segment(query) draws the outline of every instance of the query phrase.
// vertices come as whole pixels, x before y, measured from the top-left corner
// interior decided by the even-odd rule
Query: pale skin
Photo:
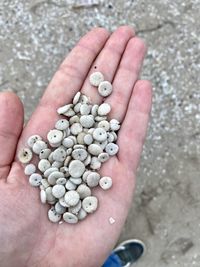
[[[148,123],[151,106],[151,85],[149,81],[139,80],[139,74],[146,51],[146,47],[141,39],[135,36],[133,29],[127,26],[121,26],[112,34],[102,28],[95,28],[84,36],[66,58],[54,76],[27,125],[23,129],[23,108],[22,104],[16,95],[8,92],[0,93],[0,215],[0,266],[7,267],[100,267],[115,245],[117,241],[127,216],[132,201],[132,197],[135,185],[135,176],[140,157]],[[118,155],[105,163],[100,171],[101,175],[111,176],[113,180],[113,187],[107,192],[97,188],[92,192],[99,198],[99,207],[97,211],[78,224],[72,225],[64,223],[60,225],[49,222],[47,216],[48,205],[41,205],[39,198],[39,190],[30,186],[23,170],[23,165],[19,163],[17,156],[19,149],[25,146],[27,138],[33,134],[40,134],[44,139],[48,131],[54,127],[55,122],[58,118],[55,110],[60,106],[70,102],[75,94],[79,90],[83,93],[90,96],[93,103],[99,103],[103,101],[96,89],[89,84],[89,74],[97,70],[101,71],[107,80],[112,82],[114,90],[112,94],[104,100],[112,106],[110,117],[118,119],[122,123],[117,142],[120,148]],[[110,216],[115,219],[115,223],[111,225],[109,221]]]

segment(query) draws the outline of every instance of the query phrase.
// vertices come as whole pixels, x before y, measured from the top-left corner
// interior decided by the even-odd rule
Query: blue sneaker
[[[145,246],[143,242],[139,240],[133,239],[129,240],[127,240],[123,242],[113,251],[115,255],[117,255],[120,261],[121,266],[124,267],[128,267],[132,264],[136,262],[144,254],[145,250]]]

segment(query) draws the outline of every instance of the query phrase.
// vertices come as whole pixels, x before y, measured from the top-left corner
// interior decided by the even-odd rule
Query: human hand
[[[135,175],[141,153],[147,127],[151,105],[151,84],[147,81],[139,81],[138,78],[146,49],[142,40],[135,36],[131,27],[124,26],[119,28],[110,36],[106,30],[101,28],[94,29],[84,36],[63,62],[50,83],[33,115],[25,128],[23,130],[23,107],[17,96],[12,93],[0,93],[0,100],[0,212],[0,267],[95,267],[102,264],[116,243],[126,218],[130,206],[135,185]],[[75,94],[79,90],[90,97],[93,103],[101,103],[103,99],[89,83],[88,78],[90,74],[97,70],[104,74],[105,80],[112,81],[114,92],[104,100],[112,106],[110,117],[118,119],[122,124],[118,137],[119,153],[103,165],[100,174],[113,177],[113,187],[107,192],[96,188],[94,194],[99,198],[99,207],[97,211],[76,225],[71,225],[64,223],[60,225],[51,223],[47,217],[48,206],[40,203],[38,190],[30,186],[24,172],[23,167],[19,162],[16,156],[16,149],[24,147],[29,136],[33,134],[39,134],[44,138],[49,130],[53,127],[57,118],[56,109],[60,106],[70,102]],[[115,219],[115,223],[111,225],[109,221],[110,216]]]

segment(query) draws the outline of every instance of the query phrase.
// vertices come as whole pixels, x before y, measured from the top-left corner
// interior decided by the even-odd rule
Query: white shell
[[[81,199],[76,206],[71,207],[70,206],[68,210],[69,212],[74,214],[77,215],[82,206],[82,204]]]
[[[89,78],[90,84],[94,86],[98,86],[100,83],[104,81],[104,77],[102,73],[100,72],[95,72],[91,74]]]
[[[118,120],[114,119],[113,119],[111,120],[110,121],[110,126],[111,130],[116,131],[120,129],[120,122]]]
[[[83,199],[89,196],[91,196],[91,190],[87,185],[83,184],[79,185],[76,191],[79,193],[80,197],[80,199]]]
[[[25,175],[29,175],[33,174],[36,170],[36,166],[33,164],[29,164],[25,167],[24,171]]]
[[[32,149],[35,154],[39,155],[42,150],[47,148],[47,144],[43,141],[39,140],[40,141],[36,141],[33,145]]]
[[[82,206],[84,210],[88,213],[92,213],[97,209],[98,205],[98,200],[97,198],[93,196],[89,196],[89,197],[84,198],[82,202]]]
[[[63,114],[67,112],[72,106],[73,108],[73,105],[72,104],[68,104],[66,105],[65,105],[57,109],[57,113],[59,114]]]
[[[37,141],[42,140],[41,136],[37,135],[33,135],[29,137],[27,143],[29,147],[33,147],[34,143]]]
[[[80,122],[83,127],[86,128],[91,128],[93,126],[94,122],[94,117],[91,115],[82,115],[80,118]]]
[[[49,161],[46,159],[41,159],[38,164],[38,169],[42,172],[44,173],[47,169],[49,169],[51,165]]]
[[[63,173],[58,171],[55,171],[51,173],[48,177],[48,181],[50,185],[55,185],[58,178],[65,178]]]
[[[99,184],[100,176],[97,172],[94,172],[90,173],[87,177],[87,183],[89,187],[94,187],[98,185]]]
[[[47,199],[45,190],[41,190],[40,193],[40,197],[41,203],[45,204]]]
[[[99,145],[95,144],[92,144],[88,146],[88,149],[89,153],[95,156],[97,156],[104,151],[102,149]]]
[[[98,115],[101,116],[106,116],[111,110],[111,106],[107,103],[103,103],[99,106],[98,111]]]
[[[104,81],[100,83],[98,87],[98,91],[101,96],[105,97],[109,96],[112,92],[112,85],[111,83],[107,81]]]
[[[82,125],[79,123],[75,123],[73,124],[72,124],[70,128],[71,134],[76,135],[77,135],[82,132]]]
[[[62,141],[63,137],[63,132],[59,130],[55,129],[51,130],[50,130],[47,135],[47,140],[48,138],[49,143],[53,144],[57,144]]]
[[[62,145],[67,148],[71,148],[74,144],[73,140],[70,138],[68,137],[64,139],[63,138]]]
[[[81,94],[80,92],[77,92],[74,97],[73,99],[73,103],[75,106],[78,102],[80,98]]]
[[[109,158],[109,157],[108,153],[102,152],[104,153],[99,154],[98,157],[98,158],[101,163],[106,162]]]
[[[52,203],[52,204],[56,202],[56,198],[52,195],[52,187],[48,187],[48,189],[47,187],[45,191],[46,193],[46,199],[48,203]]]
[[[54,167],[52,167],[48,169],[44,172],[44,177],[48,177],[52,172],[58,171],[58,168]]]
[[[29,178],[29,182],[31,185],[32,186],[36,187],[40,185],[41,184],[42,176],[41,175],[37,173],[33,173]]]
[[[84,172],[85,170],[85,166],[81,161],[77,160],[72,160],[69,165],[69,172],[72,177],[76,178],[80,178]]]
[[[69,127],[69,123],[68,120],[64,119],[61,119],[57,121],[55,125],[55,128],[59,130],[65,130]]]
[[[63,207],[58,201],[55,205],[55,210],[58,214],[62,214],[66,212],[66,207]]]
[[[64,186],[59,184],[55,184],[57,185],[54,185],[52,189],[52,193],[54,197],[59,198],[63,197],[66,191]]]
[[[80,199],[80,196],[79,195],[76,191],[72,190],[67,192],[66,193],[64,197],[65,201],[67,204],[67,205],[72,206],[76,206],[78,203]]]
[[[57,148],[56,150],[54,150],[53,154],[53,158],[55,161],[62,162],[66,159],[67,154],[65,149],[62,147]]]
[[[68,223],[73,224],[77,223],[78,221],[78,220],[77,216],[69,212],[65,212],[63,215],[63,220]]]
[[[81,115],[88,115],[90,112],[91,107],[87,104],[82,104],[80,108],[80,111]]]
[[[119,149],[118,145],[117,145],[113,143],[109,143],[106,147],[105,150],[110,156],[114,156],[116,153],[117,155],[117,153]]]
[[[21,163],[25,164],[30,162],[33,156],[32,151],[28,148],[24,148],[20,150],[18,154],[18,158]]]
[[[107,176],[102,177],[99,181],[99,184],[102,189],[107,190],[112,187],[112,178]]]
[[[104,120],[100,121],[98,124],[98,128],[102,128],[106,131],[109,131],[110,127],[110,123],[108,121]]]
[[[51,149],[46,148],[46,149],[41,150],[40,155],[39,153],[39,158],[42,159],[48,159],[48,158],[51,153]]]
[[[87,212],[82,208],[81,208],[78,213],[78,215],[77,215],[79,220],[81,220],[85,219],[86,215],[87,217]]]
[[[88,145],[92,144],[93,140],[93,138],[91,134],[86,134],[83,139],[85,144]]]
[[[101,142],[106,140],[107,138],[107,132],[102,128],[96,128],[93,133],[93,136],[94,140],[100,141]]]
[[[88,154],[85,149],[76,149],[72,151],[72,155],[73,159],[83,161],[86,159]]]
[[[100,169],[101,165],[101,163],[98,159],[97,157],[92,157],[90,165],[90,167],[92,170],[96,170]]]
[[[77,187],[77,185],[72,182],[69,180],[68,180],[65,185],[65,188],[68,190],[75,190]]]
[[[51,222],[55,223],[60,221],[61,217],[61,215],[56,212],[54,207],[50,208],[52,209],[49,209],[48,213],[48,217]]]

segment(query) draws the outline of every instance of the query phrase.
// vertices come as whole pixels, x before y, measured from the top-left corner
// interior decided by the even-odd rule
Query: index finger
[[[32,134],[39,134],[44,137],[46,133],[54,124],[55,120],[57,117],[56,109],[61,106],[71,101],[76,92],[79,91],[86,77],[91,65],[109,37],[109,33],[105,29],[101,28],[94,28],[81,39],[75,47],[66,58],[60,66],[58,70],[55,74],[52,80],[48,86],[38,106],[33,114],[30,119],[21,136],[20,141],[24,140]]]

